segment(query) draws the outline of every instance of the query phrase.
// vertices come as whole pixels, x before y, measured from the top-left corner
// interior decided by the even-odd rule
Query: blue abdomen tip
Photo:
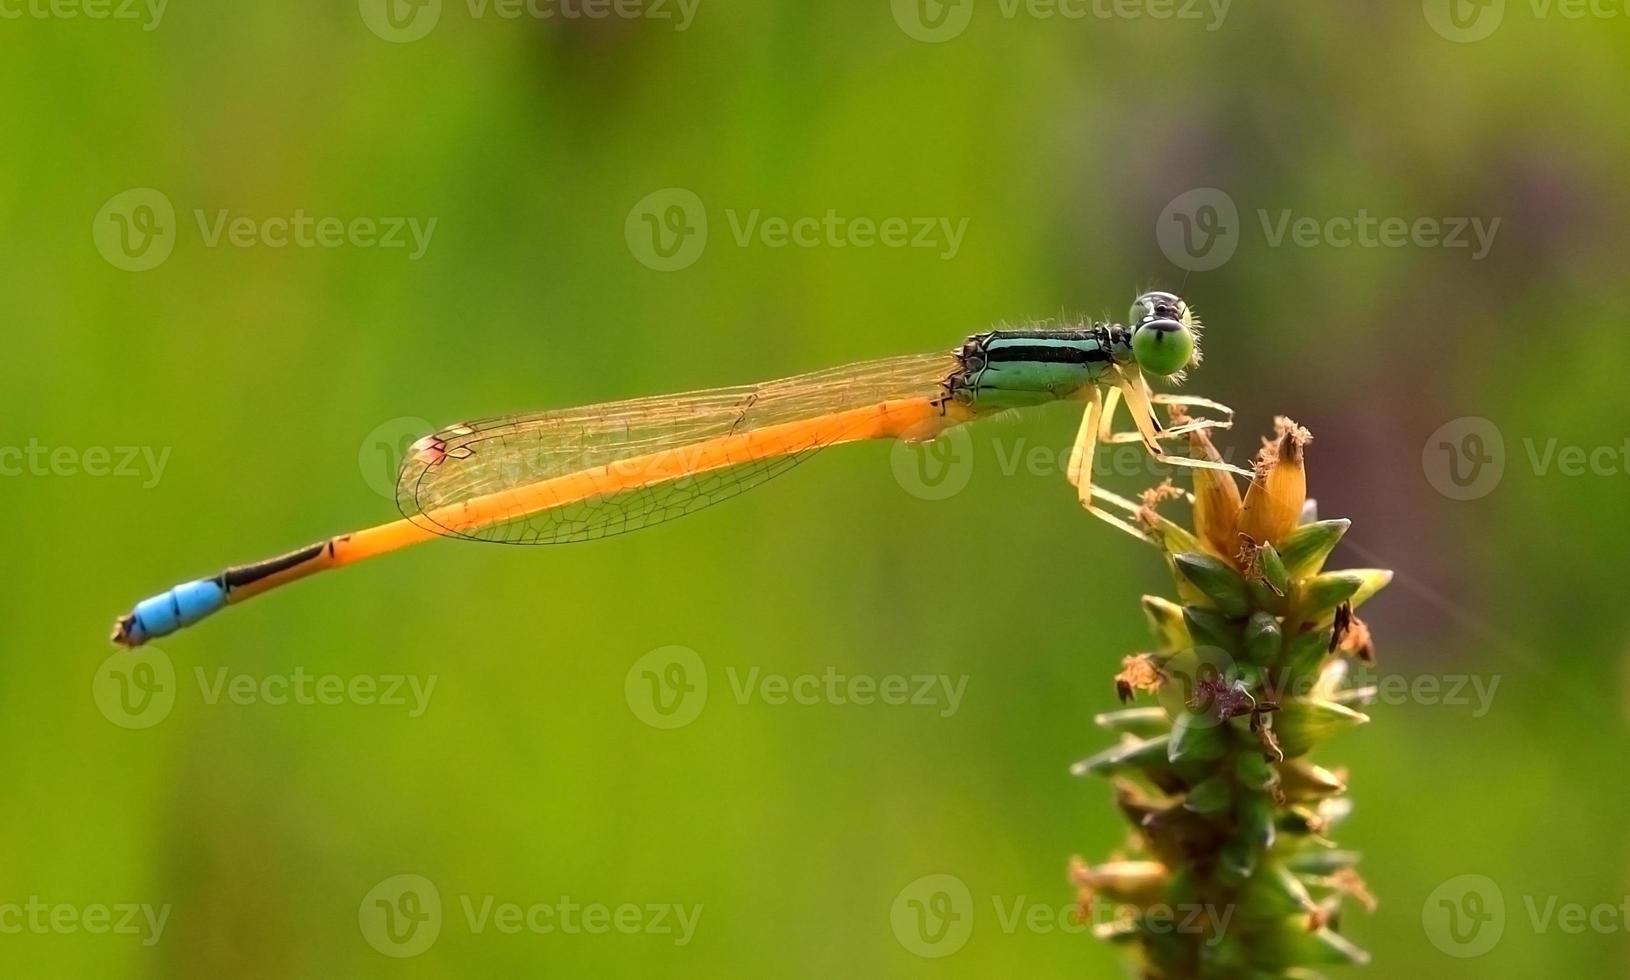
[[[221,584],[213,578],[186,583],[137,604],[131,617],[130,638],[139,644],[153,638],[166,635],[193,624],[223,607],[226,601],[226,594]]]

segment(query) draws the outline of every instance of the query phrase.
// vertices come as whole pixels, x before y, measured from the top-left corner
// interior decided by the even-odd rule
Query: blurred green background
[[[1121,315],[1140,287],[1179,288],[1209,322],[1207,360],[1188,387],[1236,406],[1241,457],[1281,412],[1315,431],[1310,477],[1323,514],[1356,520],[1336,564],[1392,566],[1400,578],[1367,612],[1388,675],[1443,681],[1441,694],[1397,698],[1319,759],[1349,767],[1357,814],[1343,830],[1381,907],[1344,923],[1386,977],[1624,976],[1630,944],[1618,912],[1572,931],[1546,909],[1623,904],[1626,893],[1625,425],[1628,12],[1531,4],[1189,5],[1006,6],[994,0],[624,6],[585,17],[506,16],[477,0],[424,4],[61,6],[6,0],[0,20],[0,268],[5,279],[0,498],[13,516],[1,546],[0,725],[10,756],[0,788],[0,959],[7,975],[64,977],[1115,976],[1125,961],[1063,919],[1070,855],[1101,859],[1125,844],[1107,784],[1070,778],[1068,764],[1109,742],[1090,717],[1112,706],[1115,665],[1146,642],[1136,598],[1168,587],[1155,554],[1082,514],[1058,470],[1073,422],[1066,411],[974,428],[951,491],[915,477],[944,462],[869,444],[832,451],[730,506],[595,545],[519,550],[442,541],[253,603],[154,647],[162,693],[150,704],[104,640],[113,616],[175,582],[393,516],[390,472],[408,440],[458,418],[763,379],[879,355],[946,348],[992,323],[1071,313]],[[828,672],[872,682],[924,674],[963,687],[956,705],[775,704],[739,686]],[[1466,873],[1490,878],[1505,900],[1503,935],[1481,958],[1449,956],[1422,918],[1435,888]],[[701,909],[692,930],[503,932],[482,908],[560,904]],[[931,958],[896,934],[894,911],[926,874],[951,874],[967,889],[968,941]],[[440,932],[405,959],[367,921],[402,875],[423,876],[440,894]],[[853,224],[791,244],[742,230],[761,218],[933,219],[928,247],[864,245]],[[271,703],[295,674],[434,686],[426,703]],[[390,248],[349,224],[338,242],[273,247],[266,219],[414,219],[429,242]],[[654,727],[642,670],[686,647],[708,679],[677,728]],[[1336,218],[1472,223],[1460,240],[1350,244]],[[100,934],[95,906],[167,908],[163,931]],[[1136,454],[1107,456],[1122,490],[1150,482]],[[253,220],[244,238],[212,234],[222,215]],[[242,676],[255,692],[237,702],[214,685]]]

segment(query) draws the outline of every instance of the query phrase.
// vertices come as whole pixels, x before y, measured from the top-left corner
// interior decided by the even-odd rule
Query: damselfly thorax
[[[985,409],[1017,408],[1081,397],[1089,386],[1108,384],[1117,366],[1130,366],[1134,360],[1129,331],[1119,324],[1087,324],[1078,327],[1002,330],[973,335],[955,352],[958,368],[945,382],[948,400]]]

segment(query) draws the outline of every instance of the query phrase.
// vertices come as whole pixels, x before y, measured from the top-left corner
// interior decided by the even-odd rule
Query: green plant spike
[[[1071,872],[1084,901],[1136,895],[1115,921],[1097,926],[1093,934],[1133,953],[1141,980],[1321,980],[1328,970],[1367,963],[1369,956],[1339,933],[1343,901],[1371,902],[1356,872],[1359,856],[1332,843],[1351,809],[1345,777],[1313,761],[1326,744],[1370,720],[1359,708],[1374,699],[1374,690],[1349,677],[1346,660],[1374,657],[1370,633],[1352,611],[1385,587],[1392,573],[1379,569],[1324,571],[1325,564],[1350,526],[1344,519],[1295,524],[1306,508],[1305,431],[1282,419],[1240,507],[1237,489],[1217,484],[1229,474],[1196,470],[1197,527],[1188,528],[1154,510],[1173,496],[1169,491],[1149,493],[1135,519],[1172,571],[1176,599],[1145,596],[1141,606],[1158,649],[1129,659],[1120,681],[1122,696],[1148,699],[1097,715],[1095,721],[1122,741],[1074,765],[1072,773],[1113,779],[1119,809],[1131,824],[1135,851],[1125,860]],[[1158,929],[1160,907],[1232,909],[1221,928]],[[1196,458],[1220,458],[1202,430],[1188,435]]]

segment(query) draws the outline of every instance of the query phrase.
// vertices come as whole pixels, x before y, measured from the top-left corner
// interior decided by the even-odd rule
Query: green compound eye
[[[1188,367],[1195,353],[1195,340],[1192,332],[1180,322],[1170,319],[1151,319],[1138,326],[1132,336],[1133,351],[1140,366],[1146,372],[1164,377],[1178,373]]]

